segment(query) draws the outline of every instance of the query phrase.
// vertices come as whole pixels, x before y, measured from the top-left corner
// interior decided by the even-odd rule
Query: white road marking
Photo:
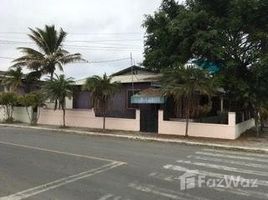
[[[193,169],[189,169],[182,166],[177,165],[167,164],[168,165],[164,165],[163,168],[166,169],[178,171],[184,172],[191,171],[196,171],[194,172],[198,175],[204,175],[210,177],[223,178],[227,175],[231,175],[229,174],[225,174],[210,172],[202,170]],[[258,179],[257,182],[258,185],[260,185],[268,187],[268,181],[264,180],[262,180]],[[242,178],[246,179],[244,177],[240,176],[242,180]]]
[[[242,156],[229,155],[217,153],[213,153],[203,152],[197,151],[199,152],[195,152],[196,154],[210,156],[216,157],[229,158],[243,160],[247,160],[261,162],[268,163],[268,159],[262,159],[250,157]]]
[[[51,190],[70,183],[95,175],[122,165],[124,164],[122,163],[113,162],[102,166],[98,168],[89,170],[78,174],[73,175],[63,178],[35,187],[16,193],[5,197],[1,197],[0,200],[20,200],[25,199],[43,192]]]
[[[246,190],[241,189],[237,188],[232,188],[228,187],[230,188],[210,188],[216,190],[220,192],[227,192],[232,193],[238,195],[247,196],[251,196],[255,198],[262,199],[268,199],[268,193],[259,192],[246,189]],[[149,174],[149,176],[156,178],[160,180],[162,180],[170,182],[176,182],[180,183],[180,176],[168,175],[164,173],[156,172],[152,172],[154,173]],[[168,176],[168,180],[167,178]]]
[[[136,183],[131,183],[130,182],[129,187],[134,189],[140,191],[147,193],[150,193],[156,195],[165,197],[170,199],[179,200],[208,200],[207,198],[199,197],[182,192],[177,192],[175,191],[162,188],[157,188],[156,186],[152,185],[140,185]]]
[[[264,165],[255,163],[250,163],[242,161],[238,161],[223,159],[217,158],[213,158],[202,156],[189,155],[188,157],[187,155],[187,158],[191,158],[199,160],[208,161],[224,163],[231,164],[246,166],[251,167],[257,168],[268,169],[268,165]]]
[[[237,188],[213,188],[216,190],[222,192],[229,192],[235,194],[250,197],[248,196],[252,196],[255,200],[256,198],[260,199],[264,199],[267,200],[268,198],[268,193],[259,192],[250,190],[244,190]]]
[[[113,196],[112,194],[108,194],[98,199],[99,200],[106,200],[110,198],[110,197],[114,197]]]
[[[19,144],[13,143],[8,142],[0,141],[0,144],[8,145],[13,146],[29,149],[37,150],[39,151],[43,151],[51,153],[61,154],[62,155],[73,156],[82,158],[98,160],[102,161],[115,162],[125,164],[127,163],[115,160],[108,159],[97,157],[85,155],[76,154],[67,152],[65,152],[54,150],[38,147],[26,145]]]
[[[120,196],[115,197],[113,200],[119,200],[123,198]]]
[[[230,154],[236,155],[247,156],[258,157],[263,158],[267,158],[268,160],[268,155],[266,154],[250,153],[246,152],[232,151],[225,150],[211,149],[202,149],[202,151],[217,152],[215,153]]]
[[[215,169],[223,170],[233,172],[240,173],[251,174],[260,176],[264,176],[268,177],[268,173],[266,172],[252,170],[242,169],[241,168],[239,169],[234,167],[230,167],[222,165],[219,165],[207,163],[198,162],[194,162],[187,160],[177,160],[176,162],[185,164],[189,164],[192,165],[205,167]]]

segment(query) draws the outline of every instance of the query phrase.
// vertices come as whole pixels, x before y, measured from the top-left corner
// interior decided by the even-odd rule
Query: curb
[[[154,138],[153,137],[139,136],[124,135],[118,134],[110,134],[98,132],[81,131],[73,130],[62,129],[52,128],[33,126],[14,125],[12,124],[0,124],[1,127],[9,127],[18,128],[29,129],[42,130],[60,132],[84,135],[104,137],[109,137],[120,138],[136,140],[145,141],[151,141],[167,143],[182,144],[190,145],[203,146],[215,148],[227,149],[232,150],[240,150],[249,152],[253,152],[258,153],[256,152],[263,153],[267,153],[268,155],[268,149],[264,148],[259,148],[240,146],[235,146],[220,144],[212,144],[200,142],[196,142],[188,141],[177,139]]]

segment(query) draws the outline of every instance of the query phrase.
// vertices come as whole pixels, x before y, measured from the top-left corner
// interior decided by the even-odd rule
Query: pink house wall
[[[79,127],[92,128],[101,129],[103,124],[103,118],[101,117],[95,117],[95,115],[94,110],[91,109],[87,110],[66,110],[66,126]],[[106,128],[108,129],[115,130],[138,131],[140,130],[140,111],[136,109],[136,119],[113,118],[106,118]],[[62,125],[62,111],[58,110],[55,111],[51,109],[41,109],[40,112],[40,116],[38,122],[40,124],[54,125],[58,125],[58,126]]]
[[[235,113],[229,113],[228,118],[228,124],[224,125],[220,124],[196,123],[192,122],[189,123],[188,135],[194,137],[205,137],[209,138],[230,139],[235,139],[239,137],[242,133],[254,126],[254,121],[251,119],[247,121],[243,122],[239,124],[236,124],[235,121],[236,118]],[[159,109],[159,131],[158,129],[159,134],[173,135],[177,135],[184,136],[185,134],[186,123],[184,122],[172,121],[165,121],[163,118],[163,111]]]

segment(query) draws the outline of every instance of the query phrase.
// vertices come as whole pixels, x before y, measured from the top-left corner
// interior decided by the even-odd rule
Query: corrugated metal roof
[[[152,82],[156,82],[160,80],[161,74],[137,74],[135,75],[124,75],[116,76],[112,77],[112,82],[129,83],[133,83],[131,82],[137,83]],[[84,78],[76,81],[76,85],[84,85],[86,81],[86,78]]]

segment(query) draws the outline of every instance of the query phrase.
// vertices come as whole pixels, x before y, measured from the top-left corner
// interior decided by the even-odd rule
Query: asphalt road
[[[40,200],[160,200],[210,200],[224,199],[237,200],[268,199],[268,154],[258,154],[235,151],[220,150],[201,147],[164,143],[135,141],[131,140],[104,137],[75,135],[28,129],[5,128],[0,129],[0,200],[19,200],[23,199]]]

